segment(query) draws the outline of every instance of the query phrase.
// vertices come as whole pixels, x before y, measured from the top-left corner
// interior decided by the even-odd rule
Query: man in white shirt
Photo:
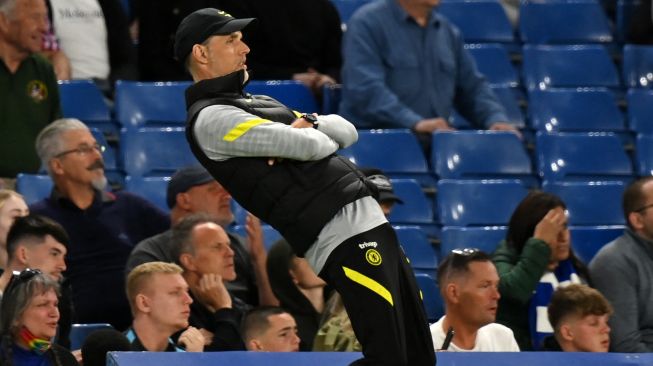
[[[430,327],[433,343],[436,350],[486,352],[518,352],[519,348],[513,334],[512,330],[502,325],[494,323],[500,296],[498,289],[499,277],[495,267],[490,258],[487,254],[476,249],[456,249],[451,252],[438,267],[438,283],[446,308],[446,314]],[[445,341],[447,334],[452,328],[454,335],[450,343]]]

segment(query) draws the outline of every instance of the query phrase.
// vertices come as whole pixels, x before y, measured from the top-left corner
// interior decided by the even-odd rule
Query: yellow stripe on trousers
[[[232,142],[239,138],[249,130],[254,127],[258,125],[270,121],[266,119],[253,119],[241,123],[237,125],[228,132],[223,138],[224,141]]]
[[[392,306],[394,305],[391,293],[382,285],[378,282],[366,276],[361,273],[351,269],[343,266],[343,269],[347,278],[369,289],[385,299]]]

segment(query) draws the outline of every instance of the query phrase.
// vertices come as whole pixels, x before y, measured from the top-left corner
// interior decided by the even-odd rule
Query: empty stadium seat
[[[110,324],[102,323],[93,323],[91,324],[72,324],[71,330],[70,332],[71,350],[79,350],[83,344],[86,338],[93,332],[97,330],[106,329],[114,329]]]
[[[396,226],[394,227],[398,240],[410,262],[411,266],[415,272],[429,274],[434,276],[439,260],[437,253],[431,244],[425,232],[423,232],[419,226]]]
[[[594,43],[608,43],[613,42],[611,27],[601,4],[595,0],[576,0],[574,1],[524,1],[520,2],[519,26],[522,42],[533,44],[557,44]]]
[[[616,67],[605,47],[601,45],[524,45],[523,50],[523,60],[522,69],[525,85],[529,90],[536,89],[545,89],[553,87],[600,87],[617,88],[621,85]]]
[[[594,89],[558,89],[532,90],[529,95],[528,115],[533,128],[540,131],[549,132],[567,131],[571,132],[586,131],[617,131],[621,132],[625,130],[624,117],[618,107],[616,98],[613,92],[604,88]]]
[[[636,150],[635,159],[636,171],[637,175],[642,176],[649,176],[653,175],[653,135],[645,134],[639,134],[636,139]]]
[[[254,95],[266,95],[275,99],[296,111],[303,113],[319,113],[320,109],[315,98],[309,89],[302,82],[291,80],[274,80],[262,81],[252,80],[245,86],[245,91]]]
[[[480,179],[503,178],[521,178],[534,180],[531,161],[522,142],[517,135],[511,132],[487,131],[456,131],[454,132],[437,132],[433,134],[432,152],[431,159],[432,167],[436,175],[443,179]]]
[[[626,184],[621,181],[578,181],[552,182],[544,181],[542,187],[543,190],[554,194],[558,196],[564,201],[567,206],[569,225],[576,226],[601,225],[624,225],[624,220],[622,208],[622,195]]]
[[[623,234],[624,230],[624,226],[618,225],[606,225],[602,226],[573,226],[569,228],[571,237],[571,242],[574,253],[583,263],[588,264],[599,250],[606,244]]]
[[[176,128],[141,128],[134,130],[122,130],[120,154],[123,166],[127,174],[133,176],[171,176],[178,168],[198,164],[197,160],[191,152],[185,137],[184,128],[178,127]]]
[[[636,45],[626,44],[623,49],[623,76],[625,85],[630,88],[653,88],[653,46],[647,45]]]
[[[510,45],[515,42],[514,32],[502,6],[498,1],[484,0],[446,1],[441,2],[437,9],[437,11],[448,19],[460,29],[466,43],[501,43]]]
[[[396,204],[393,209],[389,217],[389,221],[394,224],[433,224],[433,211],[431,205],[421,187],[417,181],[412,179],[392,179],[391,181],[396,195],[401,198],[404,204]]]
[[[109,108],[105,101],[104,97],[94,82],[90,80],[59,80],[58,85],[62,114],[64,118],[76,118],[81,120],[90,127],[96,127],[107,133],[117,134],[118,130],[118,126],[112,122]]]
[[[411,131],[402,129],[394,129],[392,130],[359,130],[357,143],[345,149],[342,149],[337,153],[347,158],[360,167],[370,167],[379,168],[392,177],[404,177],[417,179],[424,186],[435,186],[434,179],[429,172],[423,151],[416,137]]]
[[[501,240],[505,239],[507,227],[503,226],[466,227],[460,227],[446,226],[442,228],[440,240],[440,257],[443,258],[449,254],[453,249],[472,248],[476,248],[488,254],[493,253]]]
[[[168,212],[170,209],[167,204],[167,189],[170,178],[169,176],[152,177],[132,176],[125,177],[125,190],[140,196],[146,199],[165,212]]]
[[[539,131],[536,136],[537,168],[541,178],[549,181],[564,180],[619,180],[626,181],[632,178],[633,171],[632,162],[626,153],[618,136],[613,133],[568,133],[546,134]]]
[[[521,128],[525,127],[524,117],[520,106],[519,105],[519,93],[516,89],[507,87],[501,87],[491,86],[492,90],[495,94],[504,108],[508,119],[507,122],[521,129]]]
[[[343,31],[347,30],[346,29],[346,24],[354,13],[362,6],[368,3],[373,0],[330,0],[333,5],[335,6],[338,11],[343,27]]]
[[[626,96],[628,108],[628,121],[629,129],[636,133],[653,134],[653,90],[643,89],[630,89]]]
[[[510,60],[510,57],[505,47],[499,44],[466,44],[465,47],[474,58],[478,69],[486,78],[489,84],[494,86],[515,87],[519,86],[519,79],[516,71]]]
[[[48,197],[50,195],[53,185],[51,178],[47,175],[35,174],[26,174],[22,173],[17,175],[16,180],[16,191],[24,197],[26,203],[29,205]]]
[[[323,96],[322,101],[322,114],[338,114],[341,100],[342,96],[342,84],[328,84],[323,87],[322,92]]]
[[[184,126],[186,119],[185,96],[185,89],[192,84],[188,82],[137,82],[120,80],[115,83],[115,113],[118,120],[123,126],[129,129],[134,129],[142,127],[177,126]]]
[[[481,226],[506,225],[513,211],[518,204],[526,195],[527,191],[522,181],[513,179],[507,180],[454,180],[446,179],[438,181],[437,190],[437,207],[441,223],[445,226]]]
[[[417,283],[421,291],[423,299],[423,303],[427,314],[427,317],[430,322],[434,322],[444,315],[444,304],[435,277],[422,273],[416,273],[415,276]]]

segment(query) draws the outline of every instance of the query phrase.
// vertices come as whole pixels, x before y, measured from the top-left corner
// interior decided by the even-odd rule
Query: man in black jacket
[[[351,162],[334,154],[339,149],[353,144],[358,138],[355,127],[340,116],[301,115],[269,97],[247,95],[242,90],[248,78],[246,60],[249,48],[242,40],[241,30],[254,19],[236,19],[219,10],[207,8],[196,11],[181,21],[175,40],[175,55],[179,61],[184,62],[196,83],[186,91],[188,114],[187,138],[196,157],[240,205],[280,232],[298,256],[305,257],[317,273],[341,294],[356,334],[363,347],[364,359],[356,361],[354,365],[392,365],[431,366],[436,362],[424,311],[412,270],[399,246],[394,232],[373,196],[375,190]]]

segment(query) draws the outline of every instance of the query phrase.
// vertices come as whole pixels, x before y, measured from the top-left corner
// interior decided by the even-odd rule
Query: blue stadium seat
[[[168,184],[170,180],[169,176],[152,177],[132,176],[127,176],[125,179],[125,190],[140,196],[146,199],[158,207],[165,212],[169,212],[170,209],[167,204],[166,197]]]
[[[416,273],[415,276],[419,289],[420,288],[422,295],[427,317],[430,322],[434,322],[444,315],[444,303],[440,293],[440,291],[435,278],[427,274],[421,273]]]
[[[475,60],[478,70],[485,76],[489,84],[493,86],[512,87],[517,87],[519,84],[519,78],[515,69],[510,60],[510,57],[505,47],[499,44],[467,44],[463,47],[468,50]]]
[[[477,248],[486,253],[490,254],[494,252],[500,241],[504,239],[508,228],[504,226],[467,227],[444,226],[442,230],[440,240],[440,257],[443,258],[454,249],[471,248]]]
[[[17,176],[16,185],[16,191],[22,195],[28,205],[32,204],[45,198],[49,197],[53,186],[53,183],[51,179],[48,175],[19,173]]]
[[[315,98],[309,89],[302,82],[291,80],[274,80],[262,81],[252,80],[245,86],[245,91],[254,95],[266,95],[275,99],[289,107],[301,113],[319,113],[320,109]]]
[[[536,135],[537,168],[542,180],[554,181],[561,180],[621,180],[626,181],[632,178],[633,171],[632,162],[626,153],[618,136],[613,133],[568,133],[546,134],[539,131]]]
[[[433,224],[433,211],[431,205],[421,187],[417,181],[412,179],[392,179],[391,181],[396,195],[401,198],[404,204],[396,204],[393,209],[389,217],[389,221],[393,224]]]
[[[624,230],[624,226],[618,225],[606,225],[602,226],[573,226],[569,228],[571,237],[571,242],[574,253],[583,263],[588,264],[599,250],[606,244],[623,234]]]
[[[513,29],[502,6],[498,1],[486,0],[466,0],[464,1],[442,1],[437,9],[439,13],[443,15],[459,28],[466,43],[501,43],[509,45],[515,43],[515,38]]]
[[[362,6],[372,1],[373,0],[330,0],[338,11],[341,21],[343,25],[343,31],[346,30],[346,24],[354,13]]]
[[[526,195],[527,191],[522,181],[513,179],[507,180],[452,180],[446,179],[438,181],[437,190],[437,205],[441,223],[445,226],[481,226],[506,225],[513,211],[518,204]]]
[[[529,94],[528,114],[532,127],[537,130],[545,132],[553,132],[566,131],[570,132],[587,131],[625,131],[624,117],[617,104],[617,100],[613,92],[605,88],[598,88],[594,89],[556,89],[532,90]]]
[[[605,47],[601,45],[524,45],[523,50],[523,71],[524,83],[527,89],[545,89],[553,87],[603,87],[616,88],[620,87],[620,82],[616,67]]]
[[[120,153],[123,167],[128,176],[170,176],[179,168],[199,163],[191,152],[185,137],[184,128],[155,128],[151,127],[132,130],[127,129],[122,131],[121,146]]]
[[[270,249],[272,245],[282,238],[279,232],[270,226],[262,223],[263,238],[266,251]],[[246,226],[244,225],[236,225],[230,230],[228,230],[246,238],[247,237]]]
[[[636,171],[637,175],[644,177],[644,176],[648,176],[653,175],[653,135],[647,134],[639,134],[636,139],[636,150],[635,159]]]
[[[633,12],[637,9],[641,1],[642,0],[617,0],[616,10],[615,31],[615,37],[617,42],[624,43],[626,40],[626,36],[628,32],[631,25],[631,21]],[[614,1],[612,0],[605,0],[605,2],[610,1]]]
[[[519,100],[518,91],[513,88],[504,87],[500,87],[492,86],[492,90],[495,94],[504,108],[508,119],[507,122],[521,129],[521,128],[525,127],[524,117],[520,106],[519,105]]]
[[[360,167],[370,167],[379,168],[392,177],[404,177],[418,179],[423,186],[435,186],[434,179],[429,172],[423,151],[416,137],[411,131],[403,129],[394,129],[392,130],[359,130],[357,143],[345,149],[339,150],[339,154],[347,158]]]
[[[104,152],[102,154],[103,159],[106,170],[117,170],[117,158],[115,148],[109,144],[103,131],[94,127],[90,128],[91,133],[98,143],[105,148]]]
[[[134,129],[142,127],[177,126],[184,126],[186,119],[185,97],[184,93],[186,88],[192,84],[188,82],[137,82],[120,80],[116,82],[115,101],[115,111],[116,117],[121,124],[128,129]]]
[[[322,102],[322,114],[338,114],[340,104],[342,96],[342,84],[331,84],[324,86],[322,91],[323,95]]]
[[[434,173],[442,179],[480,179],[503,178],[521,178],[534,180],[531,161],[522,142],[517,135],[511,132],[487,131],[457,131],[455,132],[437,132],[433,134],[431,161]]]
[[[419,226],[395,226],[394,229],[397,235],[398,240],[410,262],[411,266],[415,272],[434,275],[439,261],[439,259],[436,251],[430,242],[425,232],[423,232]]]
[[[611,28],[604,10],[600,3],[595,0],[577,0],[573,1],[524,1],[520,2],[519,25],[522,42],[532,44],[553,44],[608,43],[613,42]]]
[[[90,80],[59,80],[58,85],[63,118],[76,118],[83,121],[90,127],[96,127],[107,133],[118,135],[118,126],[112,122],[109,108],[105,101],[104,97],[94,82]]]
[[[630,89],[628,92],[626,97],[628,108],[627,112],[629,129],[636,133],[653,134],[653,90],[643,89]]]
[[[653,46],[647,45],[638,45],[626,44],[623,49],[623,77],[626,87],[633,88],[653,88]]]
[[[71,346],[71,350],[80,350],[86,338],[93,332],[97,330],[106,329],[114,329],[110,324],[102,323],[93,323],[91,324],[72,324],[70,335]]]
[[[621,181],[579,181],[551,182],[545,181],[542,186],[543,190],[557,195],[564,201],[567,207],[569,224],[573,226],[604,225],[623,225],[625,221],[623,216],[621,203],[622,201],[622,195],[626,184]]]

